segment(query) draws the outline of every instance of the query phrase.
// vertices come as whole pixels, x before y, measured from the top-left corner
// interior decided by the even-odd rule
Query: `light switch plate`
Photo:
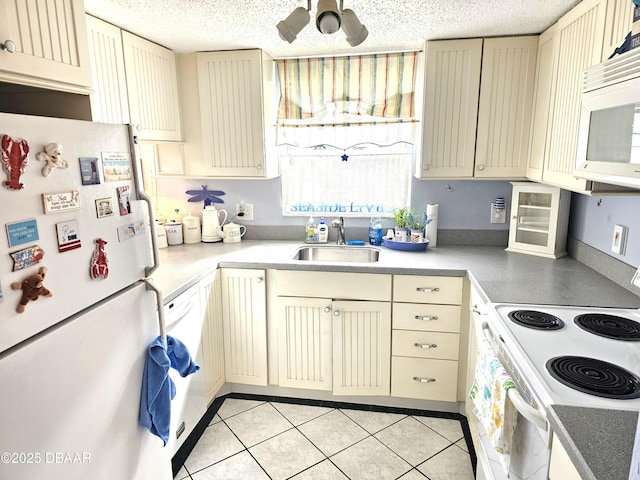
[[[624,255],[625,253],[628,227],[621,225],[615,225],[613,234],[612,245],[611,249],[615,253],[620,255]]]

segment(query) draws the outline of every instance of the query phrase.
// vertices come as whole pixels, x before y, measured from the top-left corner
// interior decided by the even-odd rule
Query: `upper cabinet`
[[[0,50],[0,81],[20,84],[74,93],[89,94],[91,90],[91,71],[84,14],[84,5],[82,0],[59,0],[55,2],[40,0],[15,0],[0,2],[0,10],[2,20],[0,24],[0,38],[2,42],[9,40],[15,45],[15,53],[10,53],[5,50]]]
[[[418,174],[419,178],[523,178],[525,174],[529,137],[536,62],[537,36],[443,41],[428,42],[426,48],[425,92],[422,159]]]
[[[604,193],[621,190],[616,187],[575,178],[573,174],[576,158],[583,75],[585,69],[608,58],[623,41],[631,26],[631,2],[624,0],[583,0],[539,37],[534,106],[528,164],[526,174],[529,179],[546,183],[579,193]]]
[[[135,126],[139,140],[156,141],[182,141],[182,133],[176,64],[176,56],[174,52],[91,16],[87,15],[86,19],[92,67],[94,90],[90,97],[93,121],[108,123],[130,123]]]
[[[195,53],[195,58],[187,56],[181,60],[181,81],[185,100],[185,119],[190,116],[190,122],[199,121],[189,133],[200,151],[188,156],[186,168],[188,176],[205,176],[268,178],[277,174],[277,158],[275,154],[275,120],[272,116],[273,88],[273,60],[261,51],[249,50]],[[199,131],[200,139],[195,137]],[[198,80],[195,86],[194,77]]]

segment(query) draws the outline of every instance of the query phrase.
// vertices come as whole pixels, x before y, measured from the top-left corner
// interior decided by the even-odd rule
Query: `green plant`
[[[427,223],[427,219],[426,214],[419,216],[414,209],[410,209],[407,215],[407,227],[414,230],[423,230],[428,222]]]
[[[404,228],[408,227],[408,223],[409,209],[408,207],[403,207],[401,208],[397,208],[393,210],[393,214],[396,222],[396,227]]]

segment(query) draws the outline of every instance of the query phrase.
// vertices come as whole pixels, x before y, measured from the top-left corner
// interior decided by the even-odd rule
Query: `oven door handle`
[[[513,405],[520,414],[538,428],[547,432],[547,419],[543,412],[533,407],[524,399],[516,388],[509,388],[507,391],[507,396]],[[487,332],[491,332],[490,328],[487,322],[483,322],[481,326],[483,335],[491,344],[491,341]]]

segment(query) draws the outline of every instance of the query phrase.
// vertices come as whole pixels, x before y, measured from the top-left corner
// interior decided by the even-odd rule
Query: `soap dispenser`
[[[319,222],[318,229],[318,242],[321,243],[327,243],[328,239],[328,226],[325,224],[324,217],[321,217],[320,224]]]
[[[309,219],[306,224],[306,229],[305,242],[308,243],[314,243],[314,235],[316,227],[315,222],[312,215],[311,217],[310,215]]]

